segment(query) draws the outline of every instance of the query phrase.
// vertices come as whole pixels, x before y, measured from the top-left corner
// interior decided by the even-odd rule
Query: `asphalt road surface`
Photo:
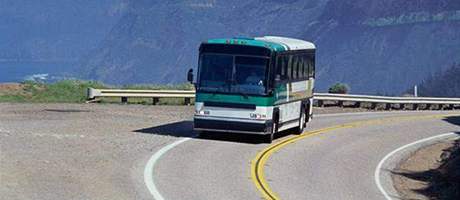
[[[257,187],[251,172],[252,162],[260,152],[271,146],[260,142],[258,137],[214,134],[204,138],[193,138],[191,119],[193,111],[190,107],[181,106],[91,105],[61,104],[0,104],[0,199],[154,199],[144,178],[145,167],[152,156],[174,142],[187,138],[192,138],[170,149],[159,157],[153,168],[153,181],[159,194],[166,199],[262,199],[263,195]],[[355,127],[341,128],[302,138],[277,150],[266,161],[263,167],[265,182],[280,199],[384,199],[374,182],[374,171],[380,160],[391,151],[401,146],[423,138],[448,132],[459,132],[460,126],[457,116],[422,118],[427,115],[456,114],[460,112],[419,111],[415,112],[358,113],[317,115],[305,131],[310,131],[347,123],[381,119],[378,123],[363,124]],[[294,137],[286,132],[278,136],[275,143]],[[421,118],[404,118],[408,116],[417,116]]]

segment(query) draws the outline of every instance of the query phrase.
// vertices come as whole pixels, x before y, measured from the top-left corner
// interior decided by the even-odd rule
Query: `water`
[[[39,61],[25,62],[18,62],[6,61],[4,62],[0,62],[0,83],[5,82],[20,82],[29,79],[40,79],[41,81],[50,82],[62,79],[66,77],[70,77],[73,70],[78,63],[72,62],[43,62]]]

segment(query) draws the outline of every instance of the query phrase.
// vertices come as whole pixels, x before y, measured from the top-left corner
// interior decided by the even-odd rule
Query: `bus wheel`
[[[306,117],[307,115],[306,120],[306,124],[312,120],[313,116],[311,110],[312,112],[313,106],[312,106],[313,104],[312,103],[308,104],[308,106],[306,112]],[[305,126],[306,128],[306,125]]]
[[[269,133],[265,135],[264,134],[265,143],[272,143],[272,142],[274,138],[274,133]]]
[[[299,119],[299,126],[296,128],[295,133],[295,134],[299,135],[302,134],[305,127],[306,121],[306,114],[304,109],[301,109],[301,111]]]
[[[265,138],[265,142],[268,143],[272,143],[272,142],[274,138],[275,132],[276,134],[278,127],[278,125],[275,121],[272,125],[272,129],[271,132],[264,136]]]

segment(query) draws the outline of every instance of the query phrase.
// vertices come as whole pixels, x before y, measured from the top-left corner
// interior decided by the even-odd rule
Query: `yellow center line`
[[[280,149],[299,140],[309,137],[332,131],[334,130],[351,128],[358,127],[366,125],[375,125],[394,122],[408,121],[412,120],[421,119],[426,119],[441,118],[453,116],[459,116],[459,114],[438,114],[440,115],[404,116],[392,117],[388,118],[365,120],[354,122],[344,124],[320,129],[312,131],[305,132],[300,135],[287,138],[278,142],[267,147],[257,154],[255,158],[251,161],[251,178],[253,182],[259,191],[265,199],[270,200],[275,200],[280,199],[278,195],[270,188],[265,178],[264,167],[267,161],[273,153],[277,152]]]

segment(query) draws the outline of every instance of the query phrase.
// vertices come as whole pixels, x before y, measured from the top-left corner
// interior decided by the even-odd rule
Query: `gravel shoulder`
[[[400,163],[398,167],[394,171],[392,177],[395,188],[403,199],[418,199],[423,200],[430,199],[421,193],[428,185],[430,179],[434,177],[429,172],[436,169],[441,165],[440,161],[444,152],[444,150],[450,148],[453,144],[452,140],[449,142],[442,142],[430,145],[420,149],[415,152],[407,158]]]
[[[422,200],[427,199],[459,199],[460,195],[459,185],[460,175],[460,142],[457,138],[456,140],[450,140],[440,141],[434,144],[420,148],[405,159],[401,161],[393,173],[392,177],[395,188],[402,199],[418,199]]]

